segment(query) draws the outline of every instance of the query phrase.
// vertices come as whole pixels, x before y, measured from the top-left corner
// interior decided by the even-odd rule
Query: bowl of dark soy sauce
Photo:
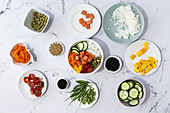
[[[106,70],[111,73],[116,73],[120,71],[122,67],[122,63],[121,59],[117,56],[110,56],[106,58],[104,64],[104,66],[105,70]]]
[[[59,78],[57,81],[56,86],[57,84],[58,89],[63,90],[67,89],[68,88],[70,84],[68,80],[65,78]]]

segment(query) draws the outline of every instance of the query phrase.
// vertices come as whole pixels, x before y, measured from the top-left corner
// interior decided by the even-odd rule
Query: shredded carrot
[[[30,51],[29,49],[29,53],[24,46],[19,46],[14,52],[12,56],[15,61],[19,63],[28,63],[30,60],[30,53],[29,55]]]

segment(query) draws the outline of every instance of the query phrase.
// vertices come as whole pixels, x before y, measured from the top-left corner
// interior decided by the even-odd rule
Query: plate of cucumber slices
[[[95,73],[102,65],[104,56],[103,53],[102,49],[99,44],[94,41],[90,39],[84,39],[82,40],[78,40],[73,43],[68,51],[67,60],[68,58],[68,63],[72,70],[77,73],[81,75],[87,75]]]
[[[117,91],[117,95],[120,102],[124,105],[128,107],[133,107],[138,106],[143,103],[146,96],[146,91],[145,87],[139,80],[135,79],[130,79],[123,81],[119,86]]]

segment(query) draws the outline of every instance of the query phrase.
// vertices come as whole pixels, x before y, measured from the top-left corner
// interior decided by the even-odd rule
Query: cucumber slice
[[[84,42],[81,42],[84,44],[83,51],[87,50],[88,46],[88,44],[85,40]]]
[[[139,92],[136,88],[132,88],[129,92],[129,96],[133,98],[134,99],[138,97],[139,93]]]
[[[130,101],[127,99],[123,100],[122,101],[126,103]]]
[[[139,92],[143,90],[142,89],[141,86],[137,85],[135,85],[135,88],[137,88]]]
[[[72,47],[71,50],[75,50],[79,51],[79,49],[75,47]]]
[[[139,100],[135,99],[136,100],[129,101],[129,105],[131,106],[135,106],[139,104]]]
[[[121,85],[121,89],[123,90],[127,90],[130,89],[130,85],[126,82],[123,82]]]
[[[126,91],[121,90],[119,93],[119,95],[120,99],[124,100],[128,98],[128,92]]]
[[[79,51],[75,50],[72,50],[72,52],[77,53],[79,56]]]
[[[133,100],[133,98],[129,97],[128,96],[128,100]]]
[[[138,98],[141,99],[143,96],[143,92],[141,91],[140,90]]]
[[[130,86],[130,88],[134,87],[134,83],[135,82],[131,81],[129,82],[128,82]]]
[[[141,86],[142,88],[142,86],[139,82],[135,82],[135,84]]]
[[[84,44],[81,42],[76,45],[76,47],[80,50],[78,51],[82,51],[84,47]]]

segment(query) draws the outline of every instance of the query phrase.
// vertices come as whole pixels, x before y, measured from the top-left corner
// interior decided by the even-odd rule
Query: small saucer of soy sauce
[[[68,80],[65,78],[59,78],[57,81],[56,85],[58,89],[63,90],[67,89],[68,88],[70,84]]]
[[[106,58],[104,64],[104,66],[105,70],[106,70],[111,73],[116,73],[120,71],[122,67],[122,63],[121,59],[117,56],[110,56]]]

